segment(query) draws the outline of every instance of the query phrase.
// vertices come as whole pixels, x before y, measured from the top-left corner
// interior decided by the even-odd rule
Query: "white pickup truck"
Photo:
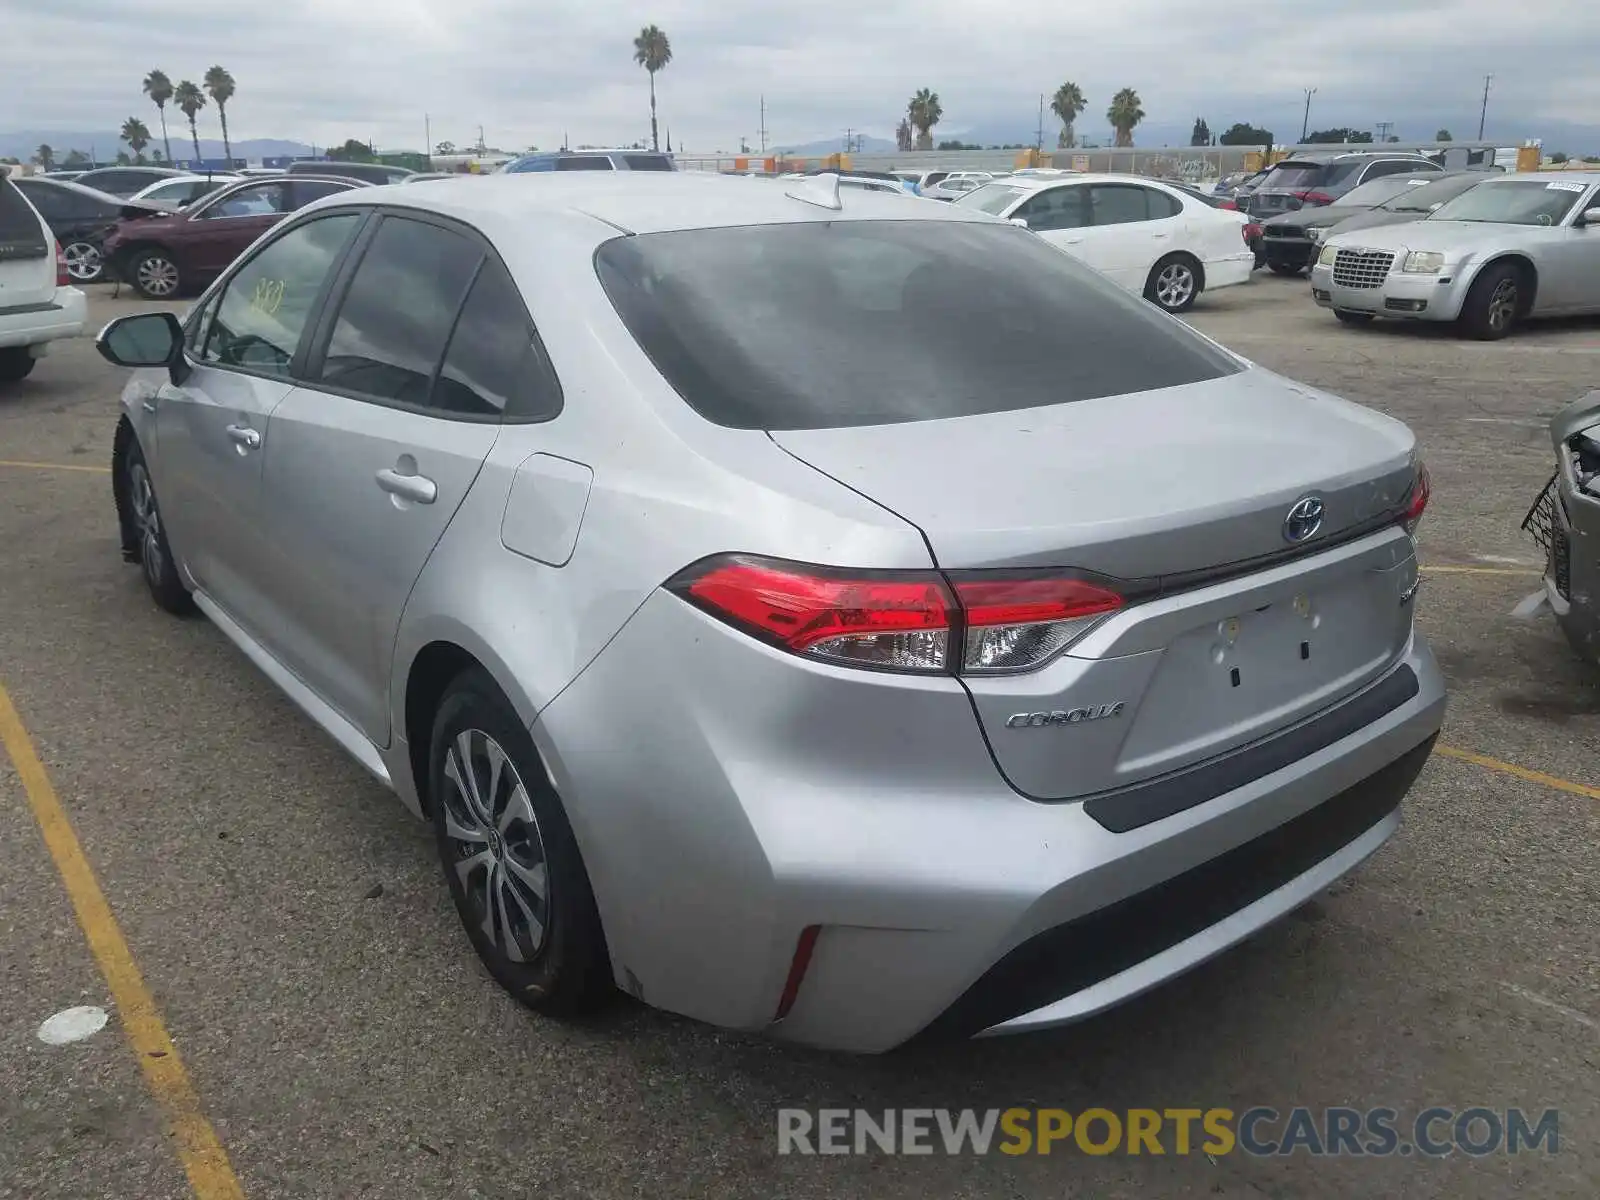
[[[9,179],[0,174],[0,385],[25,379],[53,340],[82,335],[87,317],[86,296],[70,284],[63,258],[48,225]]]

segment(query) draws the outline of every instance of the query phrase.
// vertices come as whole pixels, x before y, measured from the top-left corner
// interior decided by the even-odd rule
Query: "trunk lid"
[[[1042,799],[1076,798],[1118,789],[1196,764],[1307,718],[1376,681],[1404,652],[1410,636],[1409,593],[1417,576],[1411,539],[1383,517],[1400,507],[1414,478],[1414,439],[1405,425],[1254,368],[1234,376],[1170,389],[1014,412],[886,426],[775,432],[770,436],[788,452],[905,518],[921,530],[942,570],[1071,568],[1114,577],[1140,595],[1040,669],[1018,674],[963,677],[999,766],[1017,790]],[[1285,540],[1289,509],[1310,494],[1323,500],[1323,528],[1298,547]]]

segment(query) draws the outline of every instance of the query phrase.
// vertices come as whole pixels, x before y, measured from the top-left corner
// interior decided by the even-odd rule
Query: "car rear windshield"
[[[50,248],[45,238],[38,216],[19,190],[7,179],[0,177],[0,261],[46,257]]]
[[[1101,398],[1216,379],[1242,369],[1236,361],[1151,305],[1122,291],[1026,230],[990,223],[909,220],[823,222],[679,231],[614,239],[596,252],[598,278],[625,325],[667,381],[696,412],[717,424],[736,428],[794,430],[931,420]]]
[[[1360,167],[1360,162],[1351,160],[1341,162],[1319,163],[1279,164],[1272,169],[1262,184],[1260,190],[1285,191],[1308,190],[1319,187],[1330,187],[1342,181]]]

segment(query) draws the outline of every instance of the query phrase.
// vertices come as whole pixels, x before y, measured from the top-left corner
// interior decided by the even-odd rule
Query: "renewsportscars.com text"
[[[1237,1113],[1229,1108],[1087,1109],[1077,1112],[1057,1108],[963,1109],[780,1109],[777,1122],[778,1154],[844,1154],[955,1155],[1080,1153],[1090,1155],[1210,1155],[1430,1157],[1559,1152],[1559,1111],[1539,1110],[1429,1107],[1408,1117],[1391,1108],[1250,1108]]]

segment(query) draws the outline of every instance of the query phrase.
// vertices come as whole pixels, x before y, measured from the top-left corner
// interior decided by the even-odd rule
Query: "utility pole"
[[[425,113],[425,133],[424,156],[430,171],[432,165],[431,160],[433,152],[433,144],[431,140],[431,119],[429,114]]]
[[[1484,136],[1486,117],[1487,103],[1490,90],[1490,86],[1493,76],[1490,74],[1485,76],[1482,104],[1480,115],[1480,123],[1478,131],[1478,139],[1482,140]]]
[[[1385,121],[1375,122],[1376,141],[1381,144],[1387,142],[1393,127],[1393,122]]]
[[[759,128],[760,150],[762,155],[765,156],[767,147],[767,132],[765,122],[765,116],[764,93],[760,98],[760,123]]]
[[[1304,145],[1309,129],[1309,113],[1312,97],[1317,93],[1317,88],[1313,87],[1304,90],[1305,100],[1305,105],[1302,132],[1300,142]]]
[[[1044,97],[1042,92],[1039,97],[1038,114],[1038,123],[1036,133],[1036,153],[1042,153]]]
[[[844,138],[844,149],[845,153],[850,153],[852,149],[853,128],[847,127]]]

